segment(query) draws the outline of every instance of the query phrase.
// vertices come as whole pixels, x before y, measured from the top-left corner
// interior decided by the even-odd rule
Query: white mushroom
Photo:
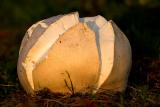
[[[19,58],[17,68],[18,72],[18,76],[22,85],[27,92],[28,93],[32,94],[36,91],[42,90],[43,88],[47,88],[53,92],[67,93],[71,91],[71,87],[76,92],[89,92],[94,93],[100,90],[101,88],[109,90],[118,91],[123,91],[126,87],[128,75],[130,69],[131,63],[131,50],[129,42],[126,37],[114,23],[113,21],[109,21],[105,20],[102,16],[89,17],[83,18],[79,18],[78,13],[77,12],[64,15],[60,15],[47,19],[41,21],[33,25],[27,32],[22,42],[19,54]]]

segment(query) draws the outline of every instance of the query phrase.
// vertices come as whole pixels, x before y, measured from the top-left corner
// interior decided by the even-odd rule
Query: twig
[[[49,107],[49,103],[52,102],[54,102],[66,107],[66,106],[69,107],[73,107],[74,105],[74,107],[78,106],[79,107],[81,105],[79,104],[74,103],[76,102],[70,103],[64,103],[60,101],[52,99],[41,99],[39,100],[46,101],[47,101],[46,104],[47,102],[46,107]]]
[[[47,106],[48,107],[50,105],[48,103],[50,102],[54,102],[64,106],[70,106],[68,107],[75,106],[79,106],[79,104],[71,103],[64,103],[60,101],[53,99],[41,99],[39,100],[47,101]]]
[[[14,85],[6,84],[8,85],[4,84],[0,84],[1,87],[14,87],[16,85]]]
[[[70,90],[73,96],[75,93],[72,81],[69,73],[67,72],[69,71],[65,71],[68,77],[70,82],[71,88],[69,86],[66,80],[64,79],[66,85],[69,90]]]
[[[47,106],[49,102],[55,102],[61,105],[67,105],[69,104],[65,104],[57,100],[51,99],[42,99],[40,100],[47,101]]]
[[[132,86],[128,86],[128,88],[129,88],[137,92],[137,91],[140,92],[142,91],[138,89],[137,89]]]
[[[68,88],[71,93],[72,93],[72,91],[69,86],[65,78],[64,80],[65,84],[67,88]]]
[[[103,93],[103,96],[105,94],[113,97],[115,93],[116,92],[113,92],[109,90],[101,88],[99,88],[99,90],[100,92],[98,93]]]

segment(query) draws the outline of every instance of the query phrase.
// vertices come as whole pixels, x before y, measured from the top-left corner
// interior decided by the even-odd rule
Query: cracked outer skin
[[[43,61],[39,63],[35,69],[34,68],[33,74],[35,89],[37,91],[42,89],[45,87],[54,92],[66,93],[70,93],[70,91],[67,87],[65,83],[66,80],[67,82],[69,87],[71,87],[69,79],[67,76],[66,71],[68,72],[71,78],[73,85],[74,91],[77,92],[81,92],[83,93],[88,92],[92,92],[94,88],[97,83],[99,75],[99,61],[98,50],[97,50],[95,34],[86,24],[79,23],[71,28],[67,31],[61,36],[59,38],[49,51],[47,57]]]
[[[128,40],[126,37],[116,25],[113,21],[107,21],[101,16],[86,18],[86,23],[81,19],[77,20],[79,16],[74,13],[69,15],[75,15],[75,23],[73,20],[73,26],[71,23],[71,28],[68,27],[65,32],[65,26],[64,29],[64,33],[55,36],[55,34],[52,37],[52,31],[54,34],[56,30],[52,28],[49,34],[51,38],[47,37],[50,42],[45,43],[39,42],[39,37],[42,41],[46,38],[47,34],[44,37],[43,32],[48,31],[49,26],[58,24],[56,23],[68,26],[68,18],[63,24],[62,15],[59,15],[39,22],[33,25],[27,32],[22,42],[19,54],[20,54],[18,63],[17,68],[18,72],[18,76],[22,85],[27,92],[27,93],[32,94],[36,91],[42,90],[43,88],[47,88],[53,92],[67,93],[70,92],[71,86],[70,80],[66,72],[68,72],[70,76],[73,83],[73,87],[75,92],[83,92],[81,93],[90,92],[98,92],[102,89],[121,92],[125,90],[131,65],[131,48]],[[46,52],[43,58],[39,58],[40,60],[35,61],[35,67],[33,70],[29,70],[29,66],[24,69],[23,64],[24,59],[26,59],[29,52],[33,54],[36,58],[38,54],[42,49],[40,48],[49,43],[53,43],[48,51],[42,51]],[[32,51],[32,47],[37,47],[36,49],[40,51]],[[38,47],[34,45],[37,43],[41,46]],[[56,38],[59,38],[54,42],[52,40]],[[27,71],[32,71],[29,75]],[[63,32],[63,25],[61,28]],[[30,58],[33,60],[35,58]],[[56,29],[60,29],[57,27]],[[102,70],[102,66],[104,67]]]
[[[115,38],[114,55],[114,61],[112,70],[109,76],[106,80],[102,85],[100,88],[107,90],[114,91],[122,92],[126,89],[128,77],[131,66],[132,57],[131,52],[131,47],[128,40],[124,34],[117,26],[113,21],[109,21],[109,23],[111,23],[115,34]]]

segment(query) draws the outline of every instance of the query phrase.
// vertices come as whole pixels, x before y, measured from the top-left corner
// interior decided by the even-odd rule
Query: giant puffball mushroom
[[[121,92],[125,90],[127,84],[128,76],[131,65],[131,48],[128,40],[124,34],[117,26],[113,21],[108,21],[100,15],[94,17],[90,17],[80,18],[77,12],[68,14],[55,16],[38,22],[30,27],[26,33],[22,41],[19,53],[19,57],[17,66],[18,76],[21,83],[27,93],[32,94],[45,88],[49,89],[51,92],[66,93],[70,93],[71,91],[83,93],[95,93],[102,89]]]

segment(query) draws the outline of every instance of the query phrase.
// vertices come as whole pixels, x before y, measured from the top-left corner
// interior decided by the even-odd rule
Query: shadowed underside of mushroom
[[[34,94],[34,91],[38,91],[44,89],[42,88],[47,88],[53,92],[67,93],[74,89],[75,92],[79,92],[86,93],[84,92],[94,93],[101,90],[101,88],[113,91],[123,91],[126,87],[128,75],[131,64],[131,50],[130,45],[128,40],[118,27],[117,27],[113,21],[108,21],[100,15],[92,17],[79,18],[78,13],[70,13],[72,14],[61,15],[44,20],[39,22],[31,27],[26,34],[22,42],[19,54],[19,58],[17,68],[20,81],[25,90],[30,94]]]

